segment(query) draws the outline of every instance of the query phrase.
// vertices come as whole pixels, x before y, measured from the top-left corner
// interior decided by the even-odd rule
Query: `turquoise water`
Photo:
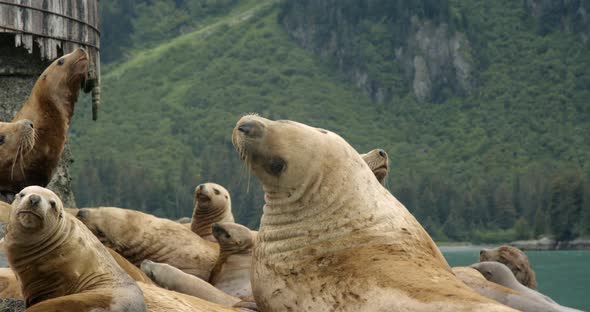
[[[526,253],[535,271],[538,284],[538,290],[543,293],[549,296],[557,302],[563,305],[587,311],[590,311],[590,251],[527,251]],[[466,266],[478,262],[480,248],[476,247],[466,248],[446,248],[441,248],[445,257],[451,266]]]

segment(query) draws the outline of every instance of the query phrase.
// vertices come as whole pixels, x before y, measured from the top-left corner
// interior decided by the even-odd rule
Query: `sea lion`
[[[22,299],[22,293],[21,295],[20,285],[19,285],[15,274],[11,268],[0,268],[0,298],[9,298]]]
[[[36,141],[31,151],[25,155],[21,162],[19,170],[8,171],[1,174],[0,190],[16,193],[26,186],[33,185],[46,186],[49,182],[61,156],[67,139],[67,133],[79,91],[87,76],[89,62],[87,52],[83,49],[78,49],[61,57],[48,66],[36,82],[29,97],[12,121],[16,122],[26,119],[31,121],[34,125],[36,136]],[[6,177],[11,177],[7,181]]]
[[[212,302],[228,306],[231,306],[241,301],[239,298],[233,297],[203,280],[192,275],[190,275],[170,265],[163,263],[156,263],[149,260],[144,260],[141,265],[141,270],[158,285],[167,289],[194,296]]]
[[[24,174],[25,158],[32,151],[36,141],[36,132],[32,121],[27,119],[23,119],[18,121],[8,123],[4,122],[0,122],[0,190],[7,191],[12,195],[11,191],[15,189],[12,185],[15,173]],[[14,196],[3,196],[0,200],[7,202],[12,202]]]
[[[13,205],[5,239],[5,246],[8,262],[18,278],[28,311],[133,311],[141,312],[146,311],[143,294],[137,284],[118,265],[103,245],[80,221],[65,212],[61,200],[50,190],[37,186],[31,186],[22,190],[16,197]]]
[[[138,282],[138,284],[144,293],[146,303],[149,312],[221,312],[240,311],[240,310],[210,302],[199,298],[174,291],[161,288],[157,286]]]
[[[367,164],[379,182],[383,185],[385,184],[385,179],[388,173],[388,155],[384,150],[380,149],[375,149],[367,153],[360,155]]]
[[[252,250],[254,246],[254,238],[251,232],[247,227],[234,223],[215,223],[212,228],[214,237],[218,242],[220,246],[220,255],[212,272],[210,278],[210,283],[226,293],[239,298],[252,297],[252,290],[250,280],[250,272],[252,260]]]
[[[191,225],[191,230],[203,238],[211,241],[215,241],[211,228],[214,223],[230,222],[234,223],[234,218],[231,211],[231,199],[228,191],[220,185],[213,183],[206,183],[198,185],[195,189],[195,202]]]
[[[487,280],[514,290],[527,297],[540,302],[545,302],[551,305],[560,311],[580,311],[578,310],[560,305],[547,296],[525,286],[520,283],[515,277],[511,270],[507,266],[502,263],[494,261],[484,261],[471,265],[470,267],[475,269],[481,273]]]
[[[496,261],[504,264],[509,267],[518,281],[522,284],[532,289],[537,289],[537,285],[536,276],[527,256],[524,252],[517,248],[507,245],[503,245],[496,248],[490,249],[482,249],[480,252],[480,261]]]
[[[475,291],[486,297],[523,312],[558,312],[559,310],[554,304],[541,300],[536,300],[526,296],[517,291],[489,281],[478,271],[469,267],[452,267],[453,271],[458,278]]]
[[[149,284],[153,284],[153,281],[140,269],[136,266],[131,263],[126,259],[118,253],[112,249],[107,247],[107,249],[113,258],[122,269],[134,280],[138,282],[141,282]]]
[[[207,281],[219,254],[219,248],[217,244],[203,239],[184,226],[171,220],[160,218],[138,211],[112,207],[102,207],[100,208],[83,208],[79,209],[77,216],[106,246],[113,249],[135,265],[139,266],[143,260],[147,259],[155,262],[166,263],[176,267],[189,274],[194,275]]]
[[[440,251],[425,230],[400,202],[375,179],[374,175],[362,158],[347,142],[335,133],[291,121],[273,121],[254,115],[247,115],[240,119],[233,130],[232,141],[241,158],[262,184],[266,196],[259,232],[254,246],[251,278],[254,297],[260,311],[514,311],[476,293],[455,277]]]

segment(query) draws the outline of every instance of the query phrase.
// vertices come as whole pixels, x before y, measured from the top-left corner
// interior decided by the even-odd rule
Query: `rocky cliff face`
[[[0,121],[10,121],[26,100],[30,93],[38,77],[49,64],[49,63],[41,61],[40,55],[31,55],[23,48],[15,48],[13,39],[10,35],[4,34],[0,36]],[[67,143],[60,163],[47,187],[57,193],[64,203],[65,207],[76,207],[75,199],[71,187],[71,179],[68,170],[69,164],[73,161]]]
[[[387,102],[396,97],[403,97],[409,92],[422,102],[440,102],[450,95],[461,95],[469,93],[475,86],[473,53],[467,37],[452,26],[448,3],[444,1],[431,2],[427,1],[345,1],[323,0],[314,1],[295,0],[284,3],[280,17],[281,22],[292,37],[303,47],[317,54],[327,61],[332,62],[376,102]]]

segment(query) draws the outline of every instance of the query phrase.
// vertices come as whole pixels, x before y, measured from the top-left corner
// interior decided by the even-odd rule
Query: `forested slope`
[[[270,118],[292,119],[338,132],[362,153],[377,146],[389,152],[391,168],[387,187],[414,213],[436,239],[488,241],[524,238],[551,232],[563,240],[588,233],[590,222],[590,105],[589,1],[574,1],[560,7],[545,7],[524,1],[288,1],[133,1],[101,2],[103,27],[113,19],[127,26],[103,31],[103,56],[107,64],[103,70],[103,104],[99,122],[91,123],[87,109],[78,107],[70,136],[76,161],[74,165],[76,195],[80,205],[116,205],[149,211],[166,217],[190,216],[193,187],[209,180],[225,185],[232,195],[235,214],[242,223],[257,226],[263,199],[257,183],[242,167],[231,145],[231,129],[242,113],[255,112]]]

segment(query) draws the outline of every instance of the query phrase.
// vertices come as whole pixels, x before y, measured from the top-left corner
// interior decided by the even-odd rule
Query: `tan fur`
[[[11,209],[11,205],[5,202],[1,201],[0,202],[0,222],[4,223],[8,223]]]
[[[241,300],[239,298],[233,297],[216,288],[212,285],[205,281],[192,275],[187,274],[176,268],[167,264],[161,263],[156,263],[149,260],[144,260],[141,265],[141,270],[146,274],[158,285],[167,289],[190,295],[212,302],[228,306],[232,306]]]
[[[25,156],[20,170],[14,170],[12,175],[3,168],[0,177],[0,190],[16,192],[29,185],[39,185],[44,186],[48,184],[62,154],[66,141],[67,133],[81,86],[87,76],[88,66],[88,54],[81,48],[60,58],[47,67],[35,84],[28,99],[17,113],[12,122],[26,119],[33,122],[37,138],[32,150]]]
[[[16,187],[11,185],[16,182],[20,187],[19,180],[13,180],[14,178],[24,174],[26,164],[25,160],[32,151],[36,141],[36,132],[32,121],[25,119],[8,123],[0,122],[0,190],[4,191],[17,192]]]
[[[480,261],[496,261],[507,265],[520,283],[532,289],[537,289],[536,275],[525,253],[519,249],[508,245],[503,245],[496,248],[490,249],[482,249],[480,253]]]
[[[203,238],[215,242],[215,240],[212,235],[211,228],[214,223],[230,222],[234,223],[234,218],[231,209],[231,199],[228,191],[223,186],[213,183],[205,183],[199,185],[195,188],[194,209],[191,224],[191,230]]]
[[[220,246],[220,255],[214,268],[211,274],[210,281],[212,285],[231,295],[242,299],[252,296],[252,290],[250,282],[250,272],[252,260],[252,250],[254,246],[254,237],[248,228],[239,224],[233,223],[213,224],[213,234]]]
[[[383,187],[360,156],[345,140],[331,132],[290,121],[274,121],[250,115],[239,120],[233,132],[233,142],[241,157],[261,183],[265,192],[265,204],[260,227],[253,254],[252,287],[259,308],[263,311],[513,311],[476,293],[456,278],[431,238],[406,208]]]
[[[99,308],[111,311],[146,311],[142,293],[137,285],[118,265],[106,249],[86,227],[78,220],[65,212],[60,200],[52,191],[36,186],[24,188],[18,195],[12,205],[12,209],[5,239],[5,246],[7,258],[21,285],[21,290],[27,307],[32,311],[89,311]]]
[[[365,154],[360,155],[367,164],[379,182],[383,185],[385,184],[385,180],[387,176],[388,172],[388,163],[389,161],[387,153],[381,149],[375,149]]]
[[[176,267],[187,273],[199,277],[207,281],[219,254],[218,244],[204,240],[185,226],[170,220],[156,217],[139,211],[110,207],[101,208],[83,208],[79,210],[77,217],[108,247],[113,249],[135,265],[139,266],[143,260],[147,259],[156,262],[166,263]]]
[[[138,284],[144,292],[145,299],[149,312],[219,312],[240,311],[235,309],[212,303],[196,297],[165,289],[139,282]]]
[[[120,267],[134,280],[138,282],[141,282],[149,284],[153,284],[153,281],[140,269],[136,266],[131,263],[126,259],[118,253],[110,248],[107,247],[107,249],[111,255]]]
[[[17,281],[15,273],[9,268],[0,268],[0,298],[10,298],[21,299],[23,298],[21,293],[20,286]]]

